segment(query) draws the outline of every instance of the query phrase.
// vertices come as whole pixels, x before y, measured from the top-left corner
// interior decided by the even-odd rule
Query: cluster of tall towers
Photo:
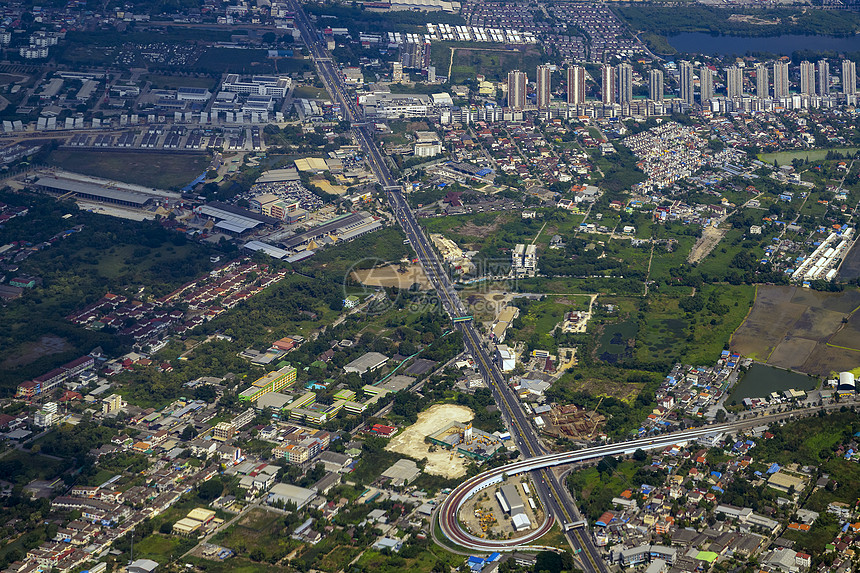
[[[633,101],[633,66],[628,63],[622,63],[616,66],[605,64],[601,66],[601,100],[603,104],[622,103]],[[587,75],[584,66],[572,65],[565,69],[567,89],[566,100],[569,105],[580,105],[586,103],[586,87]],[[508,73],[507,81],[508,95],[508,107],[521,110],[526,107],[526,93],[527,77],[525,73],[519,70],[514,70]],[[551,92],[552,66],[542,65],[537,67],[536,96],[537,109],[545,109],[549,107],[552,100]],[[663,101],[664,76],[662,70],[651,70],[649,76],[649,97],[655,101]]]
[[[624,103],[633,101],[633,66],[627,62],[614,66],[603,64],[600,69],[600,99],[603,104]],[[694,89],[696,72],[698,72],[699,100],[703,104],[714,97],[714,69],[704,65],[697,68],[691,62],[683,61],[679,63],[680,100],[690,105],[695,103]],[[789,63],[778,60],[770,66],[762,62],[755,66],[756,77],[755,96],[759,98],[781,98],[789,96]],[[816,63],[805,61],[800,64],[799,92],[803,95],[828,96],[831,92],[829,63],[823,59]],[[579,65],[571,65],[565,69],[567,89],[566,100],[569,105],[583,105],[586,100],[586,69]],[[507,75],[508,107],[519,110],[526,109],[527,79],[525,72],[514,70]],[[537,109],[548,109],[552,100],[551,86],[553,67],[545,64],[537,67],[536,100]],[[744,96],[744,68],[732,65],[726,72],[726,94],[729,99]],[[664,72],[653,68],[648,75],[649,99],[656,102],[664,101]],[[842,94],[856,95],[856,70],[854,61],[844,60],[842,64]]]
[[[771,97],[778,99],[789,96],[790,73],[788,61],[778,61],[769,66],[763,62],[755,65],[755,96],[762,99]],[[831,85],[830,64],[822,58],[817,64],[807,61],[801,62],[799,68],[799,94],[804,95],[813,95],[826,96],[831,95]],[[693,88],[694,66],[688,62],[680,62],[680,95],[682,100],[690,104],[694,103]],[[744,95],[743,68],[735,65],[727,69],[726,78],[727,98],[741,97]],[[842,95],[856,95],[856,66],[852,60],[842,60]],[[700,101],[704,102],[713,97],[713,70],[703,65],[699,72],[700,94]]]

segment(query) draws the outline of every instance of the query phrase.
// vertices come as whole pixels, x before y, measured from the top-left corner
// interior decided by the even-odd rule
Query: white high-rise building
[[[730,66],[727,71],[727,97],[732,98],[743,97],[743,70],[737,66]]]
[[[815,65],[808,61],[802,61],[800,65],[800,93],[804,95],[813,95],[816,93],[815,84]]]
[[[551,100],[551,77],[552,71],[549,65],[540,65],[537,69],[537,84],[536,88],[537,92],[537,105],[538,109],[546,109],[549,107]]]
[[[585,103],[585,89],[586,77],[585,68],[581,66],[570,66],[567,70],[567,103],[570,105],[580,105]]]
[[[694,67],[690,62],[682,61],[680,65],[680,96],[682,101],[690,105],[694,104],[694,82],[693,73]]]
[[[763,63],[757,64],[755,69],[756,73],[756,96],[763,99],[769,97],[769,75],[767,66]]]
[[[829,64],[826,59],[822,59],[817,63],[818,81],[818,95],[825,96],[829,95],[830,89],[830,79]]]
[[[700,69],[700,101],[703,107],[705,106],[709,100],[713,98],[713,71],[707,66],[702,66]]]
[[[854,61],[848,60],[847,59],[842,61],[842,93],[846,95],[852,95],[856,94],[856,66]]]
[[[661,102],[664,100],[664,76],[662,70],[652,69],[649,74],[649,98],[654,101]]]
[[[608,104],[615,103],[616,81],[615,69],[610,64],[603,64],[601,71],[601,96],[603,104]]]
[[[631,102],[633,99],[633,66],[626,62],[618,65],[617,69],[619,102],[624,103]]]
[[[525,73],[518,70],[514,70],[508,73],[507,83],[508,91],[508,107],[515,110],[524,110],[526,103],[526,94],[527,78]]]
[[[774,97],[778,99],[789,95],[789,67],[788,62],[775,62],[773,66],[774,71],[773,73],[774,77],[773,82],[774,88]]]

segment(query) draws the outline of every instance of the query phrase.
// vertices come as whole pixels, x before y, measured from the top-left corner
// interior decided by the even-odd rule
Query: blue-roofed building
[[[767,470],[767,474],[772,474],[776,473],[781,469],[779,465],[777,463],[773,463]]]
[[[479,573],[488,565],[501,559],[501,553],[495,552],[489,555],[485,558],[474,556],[470,556],[467,560],[467,564],[473,573]]]

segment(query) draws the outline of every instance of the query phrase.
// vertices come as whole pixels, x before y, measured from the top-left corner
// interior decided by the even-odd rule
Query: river
[[[679,34],[668,38],[669,44],[681,53],[698,53],[710,55],[744,55],[750,52],[763,52],[790,56],[793,52],[802,50],[846,52],[860,52],[860,36],[842,37],[807,35],[785,35],[766,37],[715,35],[699,32]]]

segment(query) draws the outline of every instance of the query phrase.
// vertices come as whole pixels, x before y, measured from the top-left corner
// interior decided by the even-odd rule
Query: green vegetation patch
[[[312,86],[296,86],[293,91],[293,98],[299,98],[312,99],[331,100],[331,96],[325,89]]]
[[[860,31],[860,14],[849,12],[845,13],[821,10],[809,10],[786,8],[763,10],[742,8],[737,6],[727,9],[696,4],[666,6],[640,4],[617,6],[615,10],[633,29],[668,36],[684,32],[704,32],[716,34],[755,36],[774,36],[786,34],[797,34],[841,36],[850,36]]]
[[[151,559],[160,563],[167,563],[177,558],[196,544],[196,540],[183,537],[170,536],[157,533],[153,534],[136,543],[134,555],[136,559]]]
[[[255,508],[242,517],[238,522],[218,534],[213,538],[214,542],[231,549],[239,555],[248,556],[254,561],[264,561],[274,563],[298,547],[300,543],[290,538],[289,523],[281,513],[266,510],[262,508]]]
[[[452,83],[460,83],[467,80],[474,80],[477,74],[482,74],[490,81],[501,81],[507,78],[507,73],[512,69],[533,70],[542,60],[542,56],[539,50],[532,47],[526,47],[516,50],[479,44],[483,47],[457,47],[455,52],[450,81]]]
[[[612,457],[603,458],[596,466],[572,472],[568,478],[567,485],[575,495],[581,510],[592,523],[605,511],[613,507],[611,500],[628,489],[636,493],[642,484],[646,483],[655,486],[661,486],[665,477],[665,472],[652,470],[646,463],[647,457],[641,456],[639,460],[620,461]]]
[[[37,453],[32,453],[15,450],[3,457],[0,466],[0,480],[7,481],[19,485],[24,485],[33,480],[47,480],[57,477],[64,466],[63,462],[55,459],[46,457]]]
[[[514,304],[520,308],[520,315],[514,322],[512,326],[511,339],[526,342],[529,349],[542,349],[554,352],[558,343],[554,333],[556,329],[563,321],[566,314],[572,311],[588,310],[589,296],[551,296],[539,301],[524,299],[517,299]]]
[[[649,299],[644,305],[636,347],[636,357],[640,362],[679,361],[694,365],[711,364],[717,359],[731,335],[742,323],[754,301],[754,286],[705,285],[692,296],[670,296],[658,295]]]
[[[51,153],[48,162],[53,165],[73,172],[156,188],[177,190],[189,183],[209,166],[210,160],[208,156],[203,154],[179,154],[138,152],[120,153],[59,149]]]
[[[822,149],[815,149],[795,151],[787,151],[759,154],[758,159],[771,165],[775,160],[779,166],[787,165],[791,165],[793,161],[798,160],[802,161],[807,160],[813,162],[826,160],[828,153],[836,152],[845,155],[853,155],[860,151],[860,148],[852,147],[848,148]]]

